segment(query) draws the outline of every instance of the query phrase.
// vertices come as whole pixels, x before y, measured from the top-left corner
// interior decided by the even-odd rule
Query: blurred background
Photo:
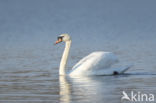
[[[120,59],[125,59],[129,58],[131,62],[132,61],[136,63],[143,63],[138,65],[140,69],[144,65],[143,67],[148,68],[155,68],[156,56],[154,56],[156,52],[156,13],[156,6],[155,8],[156,1],[154,0],[146,1],[148,0],[121,0],[117,1],[109,0],[97,0],[99,1],[91,0],[66,0],[68,1],[60,0],[0,0],[0,56],[7,52],[7,56],[10,55],[16,55],[17,52],[19,56],[21,51],[28,50],[28,54],[34,51],[39,54],[40,55],[47,54],[47,56],[51,54],[56,54],[56,56],[62,56],[63,45],[54,46],[53,44],[56,40],[58,35],[62,33],[69,33],[72,38],[72,49],[71,56],[77,56],[81,52],[83,53],[77,57],[81,58],[91,52],[100,50],[114,52],[121,56],[126,56]],[[42,50],[43,53],[38,53]],[[56,51],[56,53],[52,52]],[[1,60],[2,62],[5,60]]]

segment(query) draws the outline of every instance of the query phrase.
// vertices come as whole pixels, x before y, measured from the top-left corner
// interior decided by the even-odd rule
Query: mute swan
[[[128,70],[131,66],[116,68],[112,68],[112,65],[116,63],[118,61],[116,56],[113,53],[109,52],[98,51],[90,54],[82,59],[74,66],[73,67],[71,71],[68,75],[72,76],[85,75],[110,75],[121,74]],[[67,62],[70,48],[71,44],[71,37],[67,34],[61,34],[58,38],[55,44],[57,44],[63,41],[65,42],[65,47],[63,55],[60,63],[59,74],[60,75],[66,75],[65,70],[65,69]]]

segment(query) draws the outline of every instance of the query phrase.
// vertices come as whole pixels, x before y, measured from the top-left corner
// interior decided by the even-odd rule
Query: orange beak
[[[62,39],[59,39],[54,43],[57,44],[59,43],[62,42]]]

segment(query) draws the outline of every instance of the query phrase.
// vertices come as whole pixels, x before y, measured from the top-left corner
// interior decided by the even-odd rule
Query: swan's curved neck
[[[70,49],[71,43],[71,39],[70,41],[66,41],[65,43],[65,47],[62,58],[60,64],[59,75],[65,75],[65,69],[67,62]]]

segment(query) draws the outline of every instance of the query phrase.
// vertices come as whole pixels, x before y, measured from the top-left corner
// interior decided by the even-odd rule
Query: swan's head
[[[67,34],[62,34],[60,35],[59,35],[55,44],[57,44],[63,41],[66,42],[71,40],[71,37]]]

